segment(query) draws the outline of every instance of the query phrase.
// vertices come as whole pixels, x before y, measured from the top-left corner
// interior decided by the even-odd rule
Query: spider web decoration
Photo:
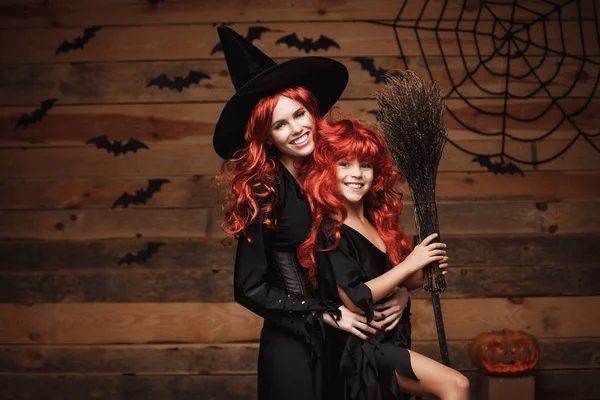
[[[591,133],[577,119],[589,106],[597,90],[600,80],[600,33],[596,1],[587,4],[588,14],[593,10],[592,20],[583,21],[582,0],[568,0],[558,4],[548,0],[532,1],[465,1],[459,6],[454,2],[425,0],[420,10],[408,9],[408,0],[404,1],[393,23],[375,21],[371,23],[393,27],[400,56],[407,70],[409,65],[400,34],[414,33],[425,68],[432,80],[434,76],[429,58],[441,60],[451,88],[445,95],[446,100],[452,100],[452,104],[460,104],[462,111],[452,107],[448,101],[447,113],[461,126],[478,135],[499,138],[498,151],[482,154],[468,149],[454,140],[448,139],[449,144],[474,157],[473,161],[495,173],[524,173],[511,161],[534,166],[555,160],[569,150],[577,140],[584,140],[600,153],[600,147],[591,139],[600,136],[596,126]],[[536,146],[559,130],[572,135],[564,147],[541,159],[537,157]],[[502,123],[499,130],[484,129],[474,126],[465,119],[474,115],[480,115],[496,118]],[[531,159],[509,153],[506,145],[511,141],[532,143]],[[502,107],[491,110],[476,104],[475,98],[500,100]],[[543,103],[527,110],[527,115],[523,117],[523,100],[534,99]],[[461,78],[456,78],[456,64],[451,65],[448,58],[457,56],[462,62]],[[537,136],[521,137],[518,130],[534,130],[543,132]],[[576,18],[564,19],[565,13],[571,13]],[[449,46],[456,49],[451,56],[447,54]],[[579,48],[573,48],[573,39],[580,42]],[[474,50],[475,54],[466,54],[465,49]],[[473,91],[479,91],[479,96],[472,96]],[[573,82],[564,82],[570,75]],[[426,47],[423,42],[430,39]]]

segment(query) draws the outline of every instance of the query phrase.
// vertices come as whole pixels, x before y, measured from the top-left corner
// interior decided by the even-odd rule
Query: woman
[[[358,329],[373,333],[385,325],[375,320],[367,324],[366,317],[337,304],[313,298],[313,290],[296,258],[297,247],[307,236],[310,226],[310,211],[299,182],[301,165],[313,151],[315,133],[323,115],[335,104],[345,87],[348,77],[346,68],[336,61],[320,57],[305,57],[278,64],[229,28],[219,27],[219,33],[227,64],[236,92],[226,105],[218,121],[213,140],[215,151],[226,160],[219,181],[230,183],[225,210],[225,231],[239,238],[234,273],[234,295],[237,302],[264,318],[265,322],[261,334],[258,365],[258,399],[320,399],[323,395],[322,343],[324,322],[349,331]],[[400,319],[402,298],[397,296],[389,301],[386,318]]]
[[[447,268],[446,244],[431,242],[438,234],[431,235],[411,251],[411,246],[398,226],[402,206],[395,190],[399,177],[388,155],[383,140],[373,132],[363,127],[354,119],[344,119],[322,128],[305,177],[304,186],[312,211],[312,224],[309,236],[299,249],[299,260],[308,269],[312,284],[317,284],[323,298],[342,301],[350,310],[365,312],[368,323],[373,317],[374,305],[384,299],[399,284],[415,287],[422,285],[422,268],[432,262],[439,262],[441,268]],[[469,382],[462,374],[404,347],[401,331],[396,328],[370,335],[367,343],[345,332],[334,331],[327,335],[327,344],[334,348],[341,361],[346,399],[363,399],[400,398],[402,392],[420,396],[435,396],[444,400],[468,399]]]

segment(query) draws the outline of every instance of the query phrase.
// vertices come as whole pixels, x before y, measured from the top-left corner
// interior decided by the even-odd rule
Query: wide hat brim
[[[348,82],[348,71],[344,65],[334,60],[323,57],[303,57],[287,61],[269,68],[253,78],[238,90],[225,106],[218,120],[213,138],[213,145],[216,152],[222,159],[231,159],[236,151],[246,146],[245,131],[247,123],[255,106],[263,97],[277,93],[294,86],[301,86],[312,92],[317,99],[321,115],[325,115],[334,105],[340,97]]]

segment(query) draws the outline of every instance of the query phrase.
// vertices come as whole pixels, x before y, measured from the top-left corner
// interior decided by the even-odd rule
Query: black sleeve
[[[362,310],[370,323],[374,315],[372,294],[370,289],[365,283],[365,275],[356,258],[354,249],[348,239],[342,233],[339,244],[335,249],[328,251],[317,251],[316,258],[318,268],[322,269],[320,277],[330,275],[334,278],[337,285],[340,286],[354,304]],[[318,242],[319,248],[324,249],[330,248],[335,242],[330,229],[326,226],[319,231]],[[331,271],[329,275],[327,270]]]
[[[289,294],[285,290],[269,285],[267,280],[269,264],[265,247],[265,225],[258,221],[249,226],[239,239],[237,249],[234,274],[234,297],[237,302],[263,318],[305,338],[309,343],[313,343],[316,326],[322,324],[322,312],[328,312],[336,316],[341,315],[335,302],[323,301],[312,298],[303,298]],[[251,243],[246,239],[251,238]]]

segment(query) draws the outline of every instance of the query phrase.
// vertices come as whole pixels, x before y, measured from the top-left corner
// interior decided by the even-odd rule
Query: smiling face
[[[315,122],[312,116],[303,105],[287,97],[280,96],[274,109],[271,127],[268,136],[267,143],[276,147],[281,153],[280,158],[284,162],[286,158],[291,160],[308,157],[314,150],[314,142]]]
[[[374,173],[372,164],[360,161],[356,159],[349,161],[345,159],[340,159],[337,164],[337,174],[339,189],[344,201],[352,204],[360,202],[369,191],[371,189],[374,177]]]

